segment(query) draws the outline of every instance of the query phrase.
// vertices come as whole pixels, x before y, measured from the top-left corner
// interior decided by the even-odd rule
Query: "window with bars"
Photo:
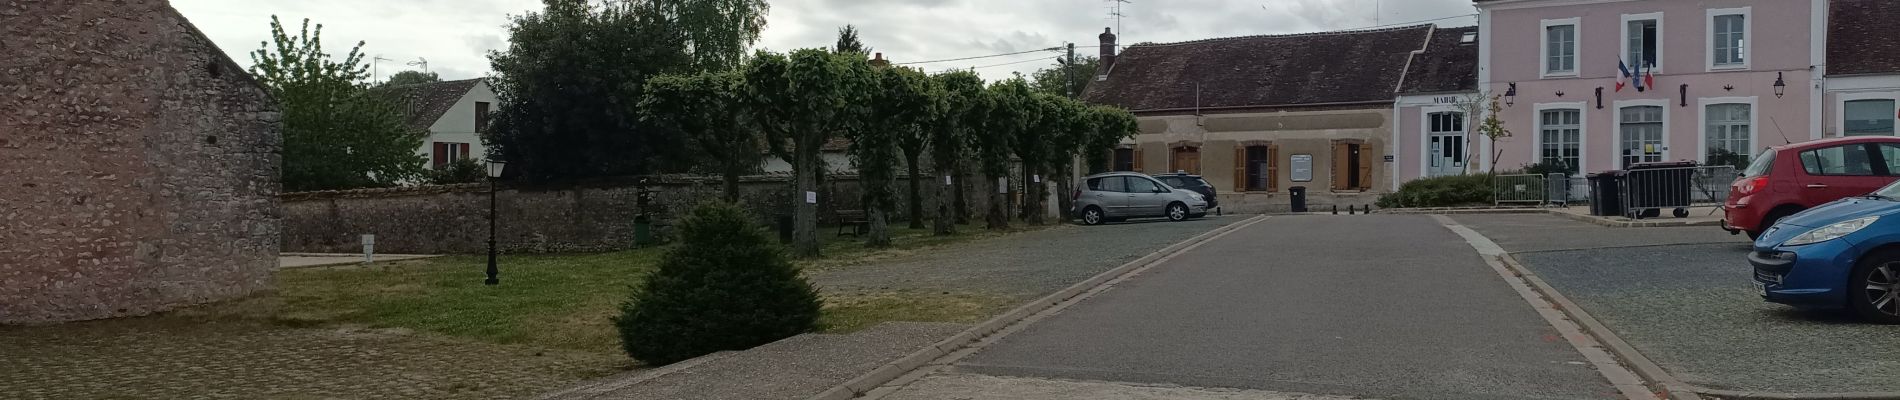
[[[1715,15],[1711,20],[1712,28],[1712,45],[1713,67],[1738,67],[1744,65],[1746,54],[1745,45],[1747,40],[1746,23],[1746,15],[1742,14]]]
[[[1581,156],[1581,111],[1573,109],[1547,110],[1540,114],[1540,152],[1539,163],[1547,165],[1561,165],[1570,173],[1575,174],[1580,170]]]
[[[1751,106],[1747,104],[1713,104],[1706,107],[1705,165],[1732,165],[1742,169],[1747,165],[1752,145]]]
[[[1576,69],[1576,25],[1553,25],[1545,28],[1546,52],[1546,73],[1554,74],[1563,73],[1574,73]]]

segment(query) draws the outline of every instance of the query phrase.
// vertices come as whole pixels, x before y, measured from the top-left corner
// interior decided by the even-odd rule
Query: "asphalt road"
[[[1617,398],[1617,392],[1481,259],[1467,243],[1426,216],[1377,215],[1369,216],[1282,216],[1239,230],[1197,248],[1009,336],[962,361],[954,370],[982,375],[1124,382],[1403,399],[1578,399]]]

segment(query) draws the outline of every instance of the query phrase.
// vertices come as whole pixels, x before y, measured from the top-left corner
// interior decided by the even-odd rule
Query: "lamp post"
[[[1516,95],[1517,97],[1517,84],[1513,82],[1508,84],[1508,88],[1504,96],[1505,100],[1506,106],[1514,106],[1515,100]]]
[[[1777,74],[1777,78],[1773,85],[1774,93],[1778,99],[1784,96],[1787,84],[1783,78],[1783,73],[1779,72]]]
[[[505,162],[490,159],[487,163],[487,173],[489,178],[491,206],[488,218],[490,222],[490,237],[488,241],[488,254],[485,285],[495,285],[499,283],[498,277],[496,235],[497,218],[496,213],[497,204],[496,197],[496,183],[500,177],[505,166]]]

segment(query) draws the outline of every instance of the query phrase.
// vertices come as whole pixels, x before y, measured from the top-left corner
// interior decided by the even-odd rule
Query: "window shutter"
[[[1369,153],[1369,146],[1362,144],[1359,150],[1359,173],[1360,190],[1369,190],[1372,186],[1372,163],[1370,159],[1366,157]]]
[[[1144,163],[1143,151],[1138,148],[1133,151],[1133,172],[1145,172],[1143,165]]]
[[[458,160],[470,160],[470,144],[464,143],[462,144],[458,144],[459,150],[459,156]]]
[[[1247,191],[1247,167],[1248,161],[1245,156],[1247,147],[1236,145],[1235,148],[1233,163],[1235,167],[1233,180],[1234,184],[1231,192],[1242,192]]]
[[[1267,184],[1267,191],[1277,191],[1279,163],[1279,146],[1276,144],[1268,144]]]
[[[433,167],[440,168],[445,164],[448,150],[447,143],[437,142],[433,144],[432,155]]]
[[[1335,142],[1333,144],[1331,177],[1333,190],[1347,190],[1348,179],[1346,175],[1353,172],[1348,170],[1347,158],[1348,156],[1348,147],[1345,143]]]

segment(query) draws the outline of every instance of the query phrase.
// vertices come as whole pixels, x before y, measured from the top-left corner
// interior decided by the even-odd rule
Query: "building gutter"
[[[1245,109],[1266,110],[1294,108],[1363,105],[1374,105],[1393,104],[1394,100],[1374,100],[1370,101],[1335,102],[1321,103],[1309,103],[1282,105],[1227,106],[1217,107],[1198,107],[1151,109],[1128,110],[1132,113],[1192,112],[1197,110],[1204,111],[1235,110]]]

